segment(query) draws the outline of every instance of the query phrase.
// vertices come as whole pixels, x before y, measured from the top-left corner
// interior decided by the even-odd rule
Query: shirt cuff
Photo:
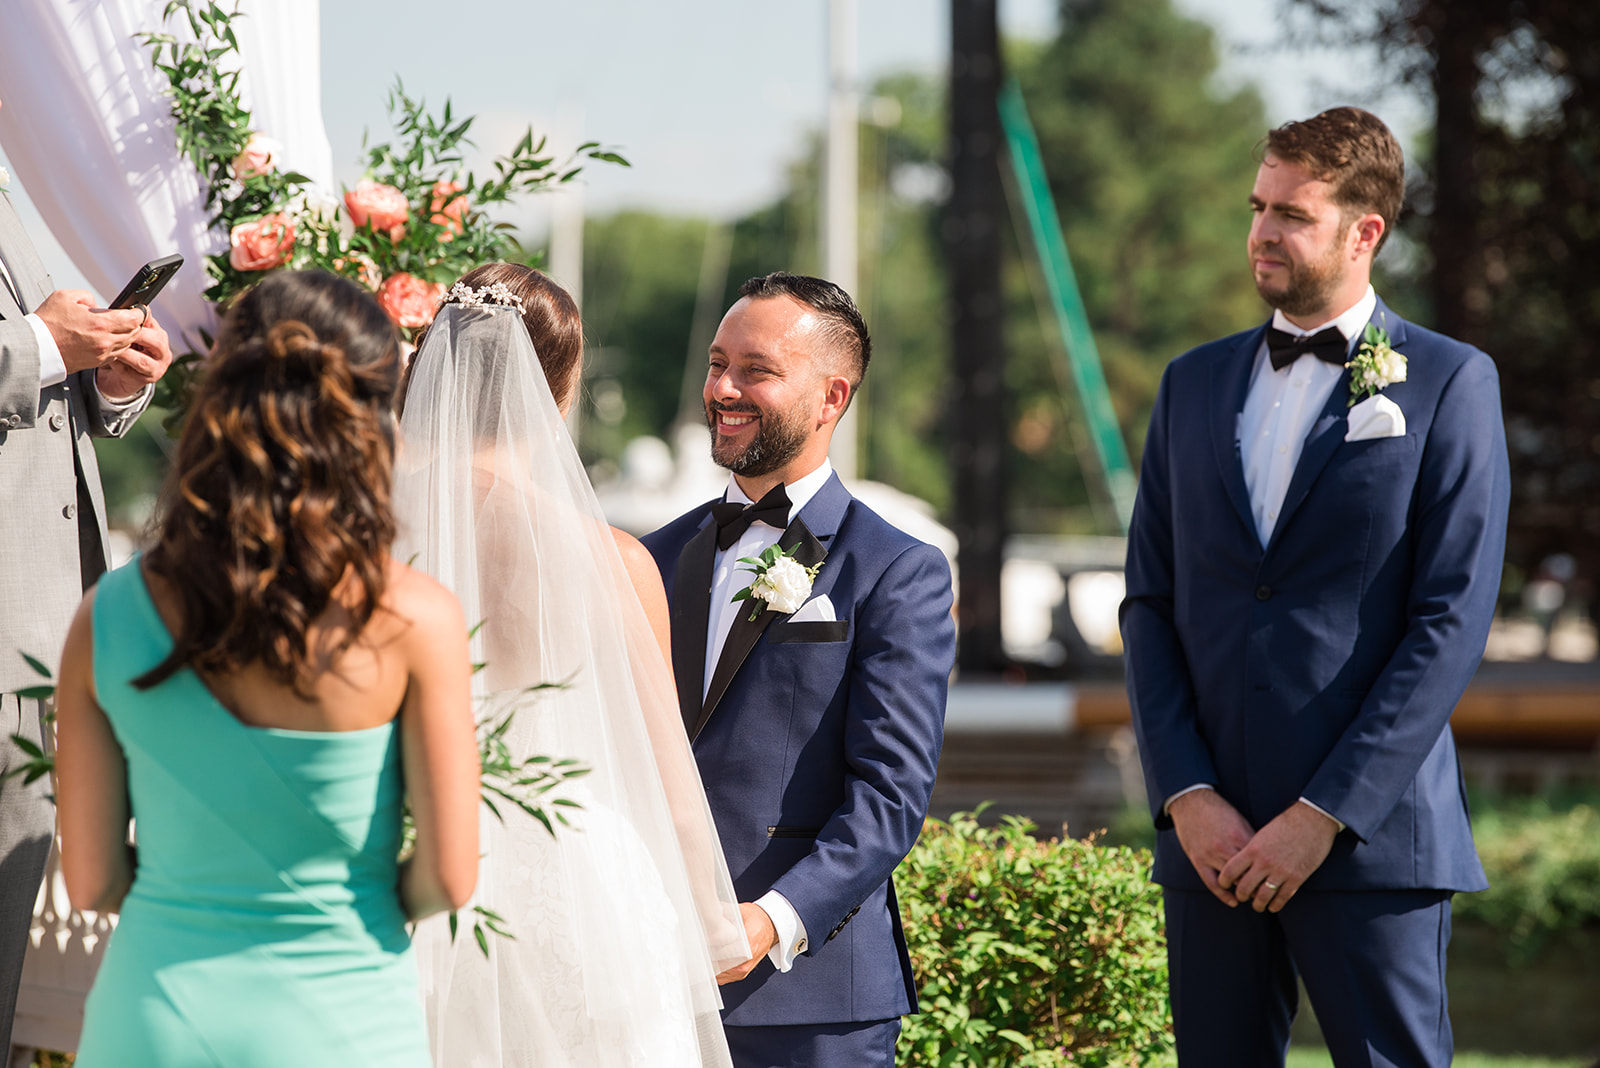
[[[1161,811],[1163,816],[1169,816],[1171,805],[1180,797],[1198,790],[1214,790],[1215,788],[1212,784],[1204,783],[1199,783],[1180,790],[1169,796],[1164,803]]]
[[[1339,831],[1346,829],[1346,825],[1331,813],[1302,796],[1298,800],[1330,819],[1335,823]]]
[[[37,314],[29,314],[24,317],[36,337],[39,353],[40,385],[41,389],[58,384],[66,379],[68,373],[58,346],[48,327]]]
[[[805,926],[792,905],[777,890],[770,890],[755,902],[765,911],[773,923],[777,933],[777,940],[767,956],[779,973],[791,970],[795,957],[804,952],[808,944]]]
[[[130,397],[120,399],[107,397],[100,389],[96,375],[95,384],[95,389],[100,398],[102,412],[113,416],[122,414],[134,408],[153,392],[154,388],[153,384],[147,384],[138,392]]]

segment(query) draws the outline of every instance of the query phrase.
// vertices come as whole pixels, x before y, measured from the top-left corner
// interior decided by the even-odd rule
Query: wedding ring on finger
[[[1270,881],[1264,881],[1263,885],[1269,890],[1275,892],[1280,888],[1280,884],[1274,883]]]

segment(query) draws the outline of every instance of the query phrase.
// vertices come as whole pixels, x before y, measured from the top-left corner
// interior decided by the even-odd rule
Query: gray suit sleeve
[[[34,426],[39,406],[40,384],[40,358],[37,338],[30,324],[21,319],[0,321],[0,424],[10,425],[10,420],[17,419],[16,428]]]
[[[125,401],[113,401],[104,397],[97,387],[94,370],[84,370],[70,376],[83,397],[89,418],[88,427],[91,436],[121,438],[128,432],[148,405],[153,395],[154,387],[148,384],[137,396]]]

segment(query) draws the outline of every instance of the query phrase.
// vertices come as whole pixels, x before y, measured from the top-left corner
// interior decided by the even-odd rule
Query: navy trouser
[[[900,1018],[885,1021],[814,1025],[749,1027],[727,1026],[725,1030],[735,1068],[894,1068],[896,1044],[901,1027]]]
[[[1431,890],[1347,892],[1301,892],[1279,914],[1257,913],[1246,904],[1230,910],[1207,891],[1165,890],[1172,1008],[1181,1068],[1282,1068],[1297,1000],[1296,973],[1304,982],[1336,1068],[1449,1068],[1453,1049],[1445,988],[1445,957],[1451,929],[1450,892]]]

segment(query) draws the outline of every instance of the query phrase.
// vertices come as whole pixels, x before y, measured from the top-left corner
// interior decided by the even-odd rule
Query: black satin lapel
[[[731,627],[715,669],[698,720],[688,728],[691,742],[708,721],[734,677],[765,630],[776,617],[785,614],[762,609],[753,621],[750,617],[750,602],[740,602],[741,610]],[[828,551],[798,518],[788,526],[777,545],[784,550],[794,549],[794,557],[802,566],[809,567],[822,563]]]
[[[1348,428],[1347,412],[1350,393],[1350,371],[1344,369],[1327,403],[1310,430],[1285,495],[1269,546],[1275,543],[1343,440]]]
[[[675,572],[670,616],[673,666],[682,717],[688,730],[696,720],[702,705],[711,584],[716,550],[716,523],[709,521],[688,543],[680,554]]]
[[[1236,350],[1231,359],[1218,362],[1212,370],[1210,406],[1212,417],[1212,440],[1214,456],[1228,496],[1245,527],[1253,537],[1257,536],[1238,438],[1239,424],[1248,390],[1262,331],[1256,331]]]

